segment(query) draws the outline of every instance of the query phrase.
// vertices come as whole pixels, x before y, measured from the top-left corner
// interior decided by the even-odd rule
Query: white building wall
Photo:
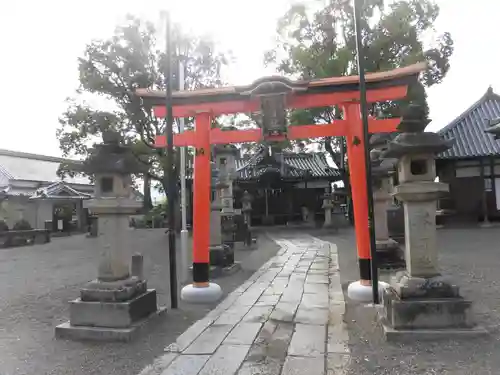
[[[52,220],[53,216],[53,202],[49,200],[37,200],[37,204],[36,227],[38,229],[43,229],[45,226],[45,221],[47,221]]]

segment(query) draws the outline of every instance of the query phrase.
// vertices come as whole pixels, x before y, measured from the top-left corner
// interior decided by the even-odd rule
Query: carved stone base
[[[432,329],[455,328],[469,328],[474,326],[470,311],[472,306],[472,302],[459,297],[454,298],[432,299],[401,299],[394,290],[388,290],[384,296],[384,305],[386,313],[386,321],[393,329]]]
[[[210,256],[210,265],[220,267],[227,267],[234,264],[234,250],[229,246],[225,244],[222,245],[212,246],[209,248]]]
[[[79,299],[70,302],[70,321],[72,325],[79,326],[91,326],[115,328],[122,328],[130,326],[133,323],[146,317],[157,310],[156,290],[152,289],[128,301],[122,302],[90,302]]]
[[[388,239],[383,241],[379,240],[376,240],[377,260],[378,267],[381,269],[398,270],[402,270],[406,268],[403,251],[401,249],[398,243],[392,239]]]
[[[147,290],[147,283],[145,280],[141,280],[136,277],[131,277],[124,280],[114,281],[105,281],[95,280],[90,282],[80,290],[80,297],[82,301],[116,302],[128,301],[137,296],[146,292]]]
[[[83,301],[79,299],[70,302],[70,320],[56,327],[55,333],[57,338],[65,338],[79,340],[116,341],[129,341],[134,338],[142,326],[152,318],[157,316],[165,311],[165,308],[158,310],[156,292],[153,288],[128,301],[118,302]]]
[[[441,276],[432,277],[427,279],[423,278],[410,277],[403,272],[399,272],[393,281],[392,287],[384,290],[383,299],[383,308],[379,310],[379,316],[382,322],[387,340],[425,339],[448,338],[456,334],[463,336],[468,334],[475,335],[487,333],[484,329],[476,326],[472,314],[472,302],[461,297],[457,286],[452,284],[449,280]]]
[[[403,299],[418,299],[441,298],[460,298],[459,289],[457,285],[453,284],[451,280],[445,276],[439,275],[427,278],[409,276],[406,271],[399,271],[391,281],[392,288],[394,289],[395,293]]]

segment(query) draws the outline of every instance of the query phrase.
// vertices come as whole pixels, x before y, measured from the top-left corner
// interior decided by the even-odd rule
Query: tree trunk
[[[342,180],[345,188],[349,187],[349,176],[346,172],[347,169],[345,165],[345,155],[346,149],[343,137],[340,137],[340,142],[342,142],[343,147],[340,147],[340,152],[338,152],[333,149],[332,142],[333,141],[332,137],[326,137],[324,145],[326,150],[329,154],[336,165],[341,175]]]
[[[177,188],[175,200],[172,201],[168,195],[168,183],[165,179],[161,182],[165,193],[167,205],[166,206],[165,219],[166,217],[168,221],[168,225],[170,228],[170,219],[168,216],[169,210],[168,205],[173,204],[175,208],[175,218],[173,225],[176,232],[180,232],[182,224],[182,220],[180,202],[180,191],[177,183],[176,186],[176,190]]]
[[[144,176],[144,180],[143,195],[144,195],[143,202],[143,208],[144,212],[146,212],[150,211],[153,207],[153,205],[151,195],[151,180],[149,176],[150,175],[145,174]]]

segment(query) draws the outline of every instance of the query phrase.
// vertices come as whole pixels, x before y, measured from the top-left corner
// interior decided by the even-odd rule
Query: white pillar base
[[[481,228],[491,228],[493,226],[491,222],[489,221],[483,221],[480,225]]]
[[[210,303],[218,301],[222,295],[222,291],[221,287],[217,284],[213,283],[209,283],[209,285],[205,287],[198,287],[191,284],[187,285],[181,289],[181,299],[186,302],[191,303]]]
[[[349,284],[347,291],[348,298],[354,301],[361,302],[373,302],[372,285],[362,285],[360,281],[356,281]],[[381,281],[378,282],[379,293],[379,297],[382,297],[384,290],[390,286],[388,283]]]

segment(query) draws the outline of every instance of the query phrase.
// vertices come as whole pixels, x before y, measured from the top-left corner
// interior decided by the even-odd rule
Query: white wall
[[[53,212],[53,202],[48,200],[37,200],[36,226],[36,227],[33,228],[42,229],[45,227],[45,221],[50,220],[52,220]]]
[[[52,220],[52,216],[53,202],[46,200],[27,200],[26,197],[9,197],[9,199],[2,202],[2,207],[0,212],[0,216],[7,222],[8,226],[12,229],[15,223],[22,218],[26,219],[34,229],[43,229],[45,220]]]

